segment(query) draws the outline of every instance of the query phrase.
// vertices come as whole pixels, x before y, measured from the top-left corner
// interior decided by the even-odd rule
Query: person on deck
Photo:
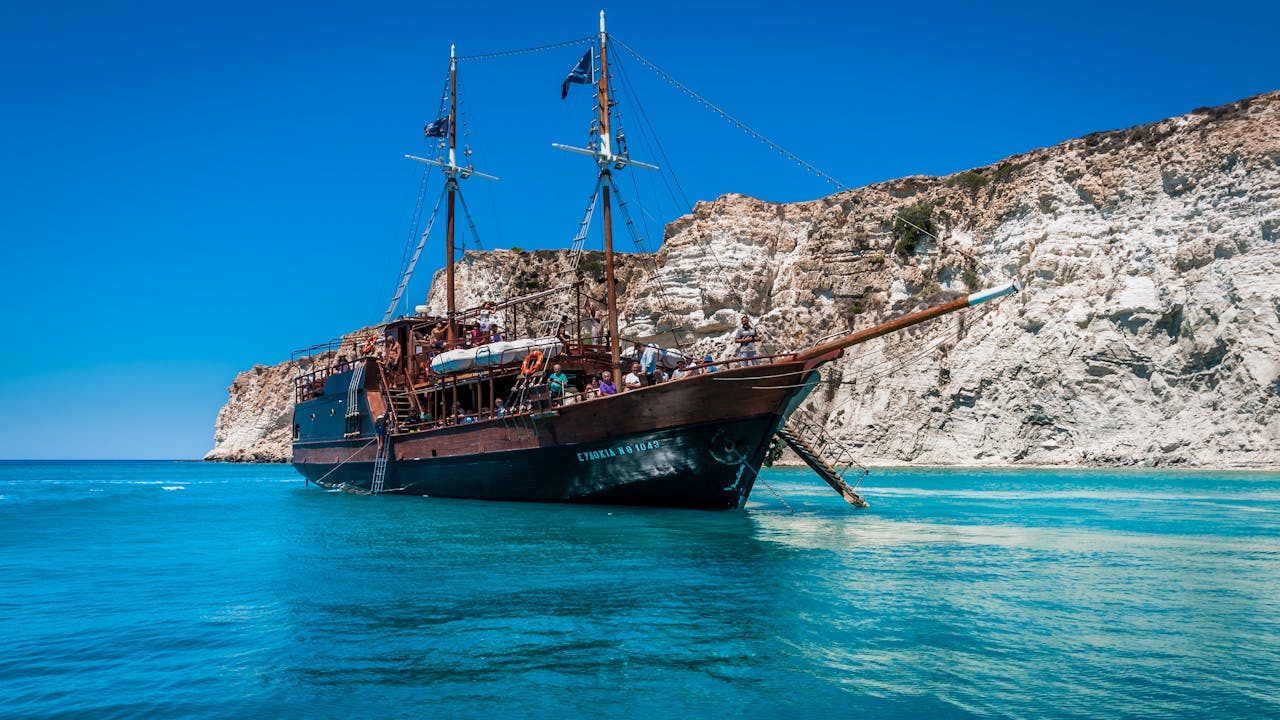
[[[647,385],[653,385],[656,381],[656,377],[658,361],[661,354],[656,344],[650,343],[644,347],[639,357],[641,366],[643,370]]]
[[[558,398],[563,399],[568,383],[568,377],[563,371],[562,366],[558,363],[553,365],[552,372],[548,378],[550,394],[553,400]]]
[[[455,404],[453,416],[456,424],[476,423],[476,416],[468,411],[459,402]]]
[[[397,339],[393,336],[388,336],[388,343],[386,349],[386,366],[387,370],[394,373],[398,369],[401,356],[401,346]]]
[[[591,344],[598,345],[603,344],[603,325],[599,310],[593,307],[589,308]]]
[[[633,362],[631,372],[626,375],[624,379],[624,389],[627,391],[638,390],[644,386],[642,367],[640,362]]]
[[[612,395],[617,393],[617,388],[614,382],[610,371],[603,371],[600,376],[598,389],[601,396],[605,396]]]
[[[431,346],[438,352],[444,350],[446,336],[447,334],[447,323],[441,322],[432,329],[430,334]]]
[[[702,372],[709,373],[717,372],[717,367],[711,364],[714,359],[711,354],[705,354],[702,362],[703,362],[705,366],[702,370]]]
[[[496,398],[493,409],[493,416],[497,418],[507,417],[508,413],[508,410],[501,398]]]
[[[492,316],[493,303],[486,303],[480,311],[477,323],[477,328],[484,340],[481,341],[487,341],[494,329],[494,322]]]
[[[759,360],[755,359],[759,355],[756,343],[759,339],[759,331],[757,327],[752,326],[748,316],[744,314],[740,319],[741,325],[734,334],[734,339],[739,347],[739,358],[748,359],[750,365],[759,365]],[[748,364],[744,361],[743,365]]]
[[[567,315],[562,315],[556,332],[557,339],[563,344],[568,345],[570,340],[567,326],[569,319]]]
[[[689,376],[690,374],[687,368],[687,361],[682,358],[677,361],[677,366],[671,375],[671,380],[678,380]]]

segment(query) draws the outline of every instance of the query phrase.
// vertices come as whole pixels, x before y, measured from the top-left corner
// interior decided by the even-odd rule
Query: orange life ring
[[[543,367],[544,355],[541,350],[533,350],[524,360],[522,364],[522,373],[527,376],[533,375],[540,371]]]
[[[370,336],[365,343],[361,349],[361,353],[366,355],[371,353],[376,346],[376,336]]]

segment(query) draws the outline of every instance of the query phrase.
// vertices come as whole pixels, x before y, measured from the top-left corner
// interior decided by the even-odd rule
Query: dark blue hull
[[[651,431],[603,441],[445,457],[392,460],[388,465],[383,491],[410,495],[538,502],[574,502],[715,509],[740,508],[746,501],[779,419],[776,415],[762,416]],[[349,462],[339,467],[328,463],[295,463],[305,477],[324,486],[369,490],[373,471],[371,462]]]

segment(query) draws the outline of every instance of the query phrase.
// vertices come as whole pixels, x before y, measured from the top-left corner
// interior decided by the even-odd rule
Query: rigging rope
[[[692,206],[670,164],[658,138],[658,133],[654,130],[642,103],[639,98],[619,57],[614,64],[619,70],[619,76],[622,80],[622,86],[638,109],[642,120],[642,139],[647,141],[651,135],[664,162],[665,172],[669,172],[683,200],[682,212],[691,212]],[[729,299],[737,299],[739,314],[745,314],[747,307],[744,294],[731,282],[729,275],[714,245],[702,236],[697,236],[696,241],[702,245],[707,254],[713,261],[720,278],[729,295]],[[757,326],[757,330],[768,342],[778,345],[777,339],[766,329]],[[629,52],[658,72],[662,73],[620,41],[616,41]],[[672,195],[676,205],[680,204],[668,184],[668,193]],[[676,81],[670,80],[673,84],[680,85]]]
[[[615,61],[615,66],[618,70],[622,88],[631,98],[639,113],[641,121],[642,140],[647,142],[651,140],[661,160],[661,166],[667,171],[658,173],[664,180],[670,175],[671,183],[666,183],[668,192],[672,196],[672,200],[681,208],[682,212],[688,212],[692,210],[692,205],[674,170],[674,166],[668,157],[642,103],[641,103],[627,72],[625,63]],[[671,188],[673,182],[681,197],[677,198]]]
[[[448,187],[446,183],[433,210],[426,229],[423,233],[408,265],[405,269],[402,278],[383,318],[381,324],[386,324],[394,314],[395,308],[405,291],[436,219],[441,203],[447,195]]]
[[[507,51],[502,51],[472,55],[457,56],[458,61],[467,61],[507,57],[540,52],[566,47],[585,44],[594,41],[597,36],[589,36],[589,37],[571,40],[545,45]]]
[[[656,74],[698,102],[719,115],[727,121],[781,154],[841,190],[849,189],[848,186],[799,157],[745,124],[683,84],[642,56],[622,41],[610,35],[611,39]]]
[[[638,232],[632,219],[626,202],[618,190],[616,183],[610,182],[617,197],[619,211],[623,217],[624,223],[632,235],[633,243],[646,254],[651,265],[651,273],[652,282],[657,288],[661,304],[667,315],[674,315],[672,309],[673,305],[659,276],[659,267],[657,261],[657,253],[648,251],[647,241]],[[670,332],[678,350],[684,355],[684,347],[676,330],[681,328],[671,327],[668,331]]]

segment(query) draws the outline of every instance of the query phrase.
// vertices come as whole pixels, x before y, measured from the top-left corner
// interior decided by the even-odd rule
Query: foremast
[[[457,162],[457,127],[458,123],[457,100],[457,65],[456,46],[450,45],[449,83],[449,110],[445,123],[445,133],[447,137],[447,161],[443,162],[406,154],[406,158],[441,168],[446,177],[446,312],[448,341],[453,342],[457,336],[455,270],[454,266],[456,219],[456,201],[461,191],[459,181],[475,175],[489,180],[499,180],[495,176],[476,171],[472,165],[460,166]],[[471,151],[467,149],[464,153],[469,156]],[[428,129],[428,137],[434,136]]]

